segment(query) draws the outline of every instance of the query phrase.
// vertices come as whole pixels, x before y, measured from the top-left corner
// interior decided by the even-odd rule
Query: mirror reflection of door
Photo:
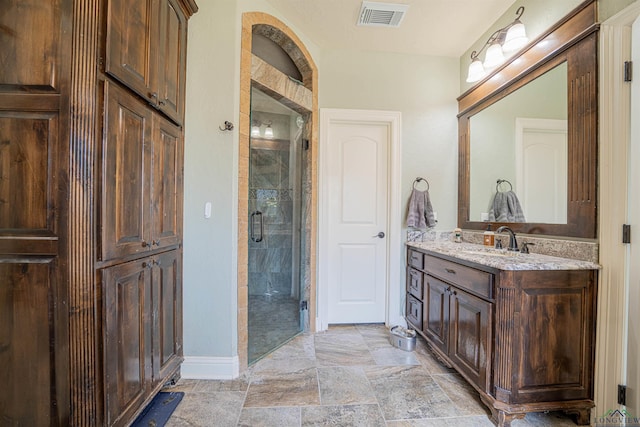
[[[484,221],[496,192],[496,183],[499,178],[515,184],[513,188],[520,202],[527,222],[563,224],[567,222],[567,185],[568,181],[567,146],[567,63],[563,62],[532,81],[470,117],[470,171],[469,218],[473,221]],[[526,122],[526,146],[517,146],[518,138],[523,138],[522,129],[517,129],[518,118],[537,119],[538,123]],[[564,151],[560,152],[562,139],[564,142]],[[526,176],[522,174],[523,168],[527,169]],[[554,122],[562,125],[559,130]],[[534,186],[530,189],[526,188],[529,184]],[[559,166],[552,171],[551,166]]]
[[[522,204],[525,218],[534,218],[536,222],[562,224],[567,223],[567,184],[568,170],[567,155],[568,151],[567,138],[567,120],[516,118],[516,173],[515,190]]]

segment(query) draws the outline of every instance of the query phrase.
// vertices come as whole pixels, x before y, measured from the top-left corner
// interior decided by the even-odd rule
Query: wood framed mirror
[[[491,223],[494,230],[501,225],[507,225],[518,233],[587,238],[597,238],[597,44],[596,1],[587,0],[563,19],[458,98],[459,156],[458,225],[462,229],[483,230]],[[491,216],[492,202],[502,185],[507,185],[519,198],[524,217]],[[498,180],[509,181],[499,185]]]

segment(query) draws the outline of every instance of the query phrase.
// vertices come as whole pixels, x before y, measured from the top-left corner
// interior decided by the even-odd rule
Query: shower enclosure
[[[251,107],[251,130],[249,162],[248,263],[248,299],[248,362],[253,363],[288,341],[304,329],[304,304],[303,298],[304,268],[304,229],[303,225],[304,197],[304,119],[301,115],[256,88],[252,88]]]

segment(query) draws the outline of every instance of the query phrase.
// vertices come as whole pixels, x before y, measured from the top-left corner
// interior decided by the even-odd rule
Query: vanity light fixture
[[[520,6],[516,12],[516,19],[508,25],[495,31],[479,51],[474,50],[471,54],[471,63],[468,70],[468,76],[466,80],[469,83],[477,82],[486,76],[487,72],[500,65],[505,61],[505,54],[511,54],[527,44],[528,40],[524,25],[520,20],[525,10],[524,6]],[[484,63],[480,61],[479,56],[487,47]]]
[[[261,137],[260,126],[258,122],[253,122],[252,124],[251,131],[250,135],[253,137]]]
[[[267,125],[267,126],[264,131],[264,137],[270,139],[274,138],[273,127],[272,129],[270,121]]]
[[[269,139],[274,139],[274,134],[271,121],[265,122],[256,121],[252,121],[251,131],[249,136],[258,138],[263,137]],[[263,133],[262,130],[262,126],[266,126]]]

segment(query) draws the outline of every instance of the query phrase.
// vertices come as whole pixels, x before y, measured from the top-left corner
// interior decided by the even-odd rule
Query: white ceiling
[[[366,50],[440,56],[460,57],[516,0],[384,0],[383,3],[400,3],[410,5],[402,23],[399,28],[364,27],[355,25],[363,0],[266,0],[287,19],[315,43],[322,48]]]

